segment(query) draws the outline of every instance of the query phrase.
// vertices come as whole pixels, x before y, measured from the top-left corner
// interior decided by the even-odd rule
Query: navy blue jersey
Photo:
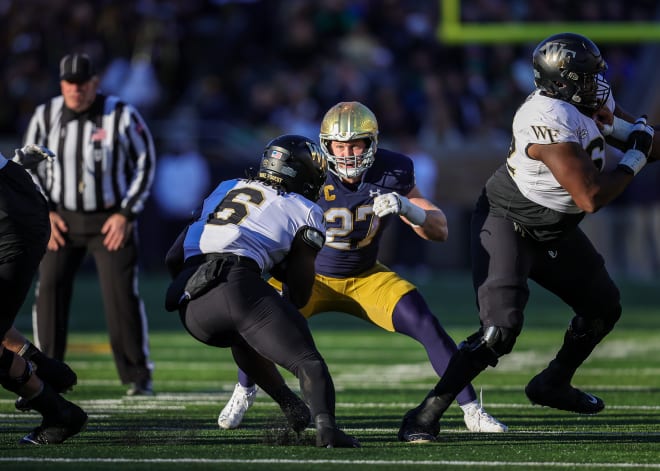
[[[405,155],[380,148],[376,154],[375,162],[363,175],[362,181],[358,184],[345,183],[336,175],[329,173],[322,191],[321,196],[317,202],[324,211],[327,229],[326,234],[326,243],[316,258],[316,272],[323,275],[342,278],[356,275],[374,266],[377,260],[379,245],[383,230],[396,216],[389,216],[382,219],[375,216],[372,209],[374,197],[392,192],[407,195],[415,185],[413,161]]]

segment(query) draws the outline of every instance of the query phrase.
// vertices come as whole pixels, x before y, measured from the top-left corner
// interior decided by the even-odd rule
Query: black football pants
[[[200,297],[191,301],[180,312],[182,322],[191,335],[201,342],[215,347],[231,347],[236,364],[251,377],[267,393],[272,397],[278,384],[283,382],[273,362],[291,372],[299,379],[301,391],[313,414],[328,413],[335,416],[335,389],[325,362],[316,348],[306,320],[289,301],[283,300],[276,290],[263,280],[257,267],[235,266],[228,271],[227,280]]]
[[[522,328],[525,308],[529,297],[528,279],[532,280],[557,296],[573,309],[575,315],[591,320],[606,317],[605,324],[611,324],[613,316],[620,311],[620,298],[619,291],[606,270],[603,259],[580,228],[576,228],[560,239],[543,242],[536,241],[516,231],[511,221],[482,212],[477,212],[473,215],[472,234],[473,280],[477,298],[481,322],[485,326],[497,326],[511,329],[518,334]]]
[[[40,261],[45,251],[50,234],[50,224],[48,216],[48,208],[45,200],[35,187],[34,183],[23,168],[13,162],[8,162],[0,172],[0,297],[2,304],[0,311],[0,339],[13,326],[15,319],[31,287]]]

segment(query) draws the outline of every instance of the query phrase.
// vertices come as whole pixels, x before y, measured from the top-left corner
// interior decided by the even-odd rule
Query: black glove
[[[46,160],[51,161],[56,155],[49,149],[47,147],[34,144],[28,144],[19,149],[15,149],[15,161],[27,169],[35,169],[42,161]]]
[[[626,150],[637,150],[643,153],[646,158],[648,158],[653,143],[654,133],[654,128],[647,124],[647,118],[645,114],[636,120],[628,137],[626,144]]]
[[[646,164],[653,143],[654,131],[653,127],[647,125],[645,114],[636,120],[628,137],[626,144],[626,150],[617,167],[632,175],[636,175]]]

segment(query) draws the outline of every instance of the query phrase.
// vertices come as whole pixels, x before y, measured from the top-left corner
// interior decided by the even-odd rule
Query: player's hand
[[[374,199],[373,208],[374,213],[379,217],[383,217],[390,214],[403,214],[403,209],[404,205],[409,205],[411,204],[407,198],[394,192],[382,195],[379,195]]]
[[[654,128],[647,124],[647,117],[644,115],[637,119],[634,124],[631,132],[626,143],[626,151],[635,150],[640,152],[644,155],[644,159],[648,159],[653,144],[654,134]]]
[[[423,224],[426,218],[426,212],[421,208],[411,203],[407,197],[400,195],[395,192],[377,196],[374,200],[373,209],[374,213],[379,217],[383,217],[390,214],[398,214],[405,217],[414,225],[419,226]]]
[[[47,147],[34,144],[28,144],[19,149],[15,149],[15,161],[28,169],[33,169],[39,165],[43,160],[51,161],[56,155],[49,149]]]
[[[646,123],[646,116],[642,116],[635,121],[626,143],[626,151],[619,162],[618,166],[630,174],[637,175],[641,169],[645,166],[649,158],[653,142],[654,133],[654,129]]]
[[[607,136],[613,133],[614,125],[614,116],[611,110],[606,106],[601,106],[592,116],[593,120],[597,125],[603,136]]]

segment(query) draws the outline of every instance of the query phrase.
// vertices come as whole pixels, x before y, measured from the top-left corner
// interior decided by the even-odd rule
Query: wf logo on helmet
[[[543,48],[541,52],[547,56],[554,58],[557,62],[564,63],[568,62],[578,54],[574,51],[567,49],[565,44],[558,42],[549,42]]]

